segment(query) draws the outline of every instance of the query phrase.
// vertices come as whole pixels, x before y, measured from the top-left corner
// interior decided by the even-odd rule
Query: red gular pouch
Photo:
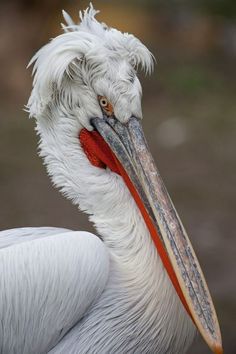
[[[79,139],[82,147],[88,159],[93,166],[105,169],[107,167],[112,171],[116,173],[122,177],[124,181],[135,201],[140,211],[156,247],[160,257],[167,272],[183,305],[191,318],[193,319],[188,306],[185,299],[172,265],[170,261],[169,257],[163,245],[160,237],[137,191],[125,170],[108,145],[102,137],[96,130],[89,131],[83,127],[79,134]]]
[[[83,127],[79,134],[79,139],[82,147],[88,159],[93,166],[106,169],[104,168],[108,167],[112,171],[120,175],[120,172],[115,158],[113,153],[108,145],[98,132],[94,130],[93,131],[89,131]]]

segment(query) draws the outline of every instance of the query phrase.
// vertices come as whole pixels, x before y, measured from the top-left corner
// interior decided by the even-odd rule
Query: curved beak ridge
[[[119,163],[123,167],[134,187],[156,231],[155,235],[151,234],[153,238],[158,238],[168,258],[178,283],[183,300],[182,301],[195,324],[212,351],[218,354],[222,353],[221,335],[217,318],[213,303],[204,277],[198,261],[192,246],[160,175],[150,152],[145,138],[143,132],[140,120],[132,116],[126,124],[122,124],[114,117],[110,117],[105,119],[95,118],[91,120],[92,124],[109,146]]]

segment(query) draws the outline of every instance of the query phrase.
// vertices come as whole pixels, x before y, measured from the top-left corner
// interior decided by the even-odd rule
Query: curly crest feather
[[[116,82],[120,82],[119,88],[121,93],[126,91],[130,101],[135,95],[127,85],[131,77],[135,77],[135,71],[139,66],[147,73],[151,73],[153,66],[153,58],[150,52],[137,38],[130,34],[126,33],[122,33],[116,29],[107,27],[104,23],[99,23],[94,17],[98,13],[90,3],[90,7],[85,10],[83,14],[80,11],[80,24],[75,24],[69,15],[64,10],[63,13],[66,25],[62,24],[64,33],[51,40],[51,42],[39,50],[30,61],[29,65],[34,64],[33,72],[34,76],[33,87],[32,93],[27,106],[31,116],[37,117],[41,115],[51,100],[56,91],[62,90],[67,92],[68,101],[71,101],[72,94],[71,90],[74,83],[84,86],[86,85],[94,88],[98,79],[105,76],[112,82],[112,77],[116,76]],[[142,91],[139,83],[137,83],[138,91]],[[120,74],[119,81],[117,77],[117,71]],[[109,92],[105,94],[109,97]],[[114,74],[114,66],[116,69]]]

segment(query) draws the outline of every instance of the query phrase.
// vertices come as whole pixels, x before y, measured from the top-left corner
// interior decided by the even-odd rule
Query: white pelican
[[[95,19],[96,12],[91,5],[80,17],[82,22],[77,26],[65,12],[64,16],[67,24],[63,26],[64,32],[38,51],[31,61],[34,65],[33,89],[28,104],[29,115],[36,118],[37,130],[40,137],[40,153],[54,184],[89,216],[95,227],[99,236],[89,233],[56,228],[25,228],[2,231],[0,235],[0,320],[0,353],[58,353],[77,354],[94,353],[100,354],[125,353],[185,353],[192,342],[197,328],[214,353],[222,353],[221,337],[217,319],[207,286],[189,240],[149,152],[141,127],[141,86],[136,74],[138,65],[147,72],[152,71],[153,59],[148,49],[134,36],[106,26]]]

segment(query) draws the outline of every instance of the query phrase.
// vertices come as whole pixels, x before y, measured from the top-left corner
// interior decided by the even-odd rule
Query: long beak
[[[115,117],[110,117],[106,119],[94,118],[90,121],[111,149],[117,161],[119,171],[125,180],[140,209],[155,244],[172,282],[183,304],[203,337],[213,352],[219,354],[223,352],[222,348],[221,337],[218,321],[209,291],[198,261],[188,237],[162,180],[149,150],[144,136],[140,120],[132,116],[126,124],[121,124]]]

